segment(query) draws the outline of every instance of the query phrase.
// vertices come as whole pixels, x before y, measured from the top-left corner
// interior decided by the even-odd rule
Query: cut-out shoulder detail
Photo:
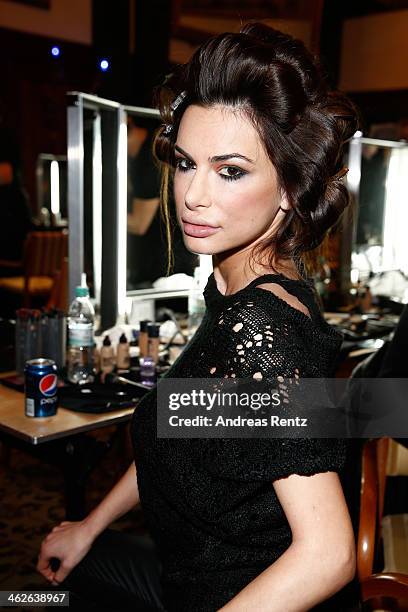
[[[257,286],[257,289],[261,289],[269,291],[274,294],[278,297],[286,302],[290,306],[300,311],[304,314],[310,319],[312,318],[308,309],[297,297],[287,291],[280,285],[276,283],[265,283]]]
[[[303,333],[308,335],[321,345],[320,339],[334,347],[338,345],[339,339],[339,332],[328,324],[322,315],[316,290],[312,279],[307,279],[300,281],[290,280],[278,275],[265,275],[256,279],[246,287],[235,294],[227,296],[221,294],[218,289],[212,272],[209,278],[204,293],[206,308],[206,323],[214,317],[217,324],[217,329],[223,336],[231,330],[237,344],[244,339],[255,344],[253,337],[243,338],[240,330],[231,329],[240,322],[244,324],[244,335],[248,335],[247,322],[261,318],[269,327],[273,320],[272,334],[264,337],[264,344],[271,343],[276,333],[285,337],[285,330],[281,335],[279,329],[285,322],[301,328]],[[287,290],[289,299],[285,299],[284,294],[266,289],[258,290],[260,286],[269,286],[270,284],[282,286]],[[293,303],[295,295],[300,303]],[[223,323],[218,323],[221,318]],[[256,329],[254,334],[260,330]]]

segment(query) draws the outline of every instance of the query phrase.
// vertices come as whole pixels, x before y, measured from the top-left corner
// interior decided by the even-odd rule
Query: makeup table
[[[76,412],[59,407],[56,416],[40,418],[26,417],[24,406],[25,394],[0,385],[0,431],[33,445],[37,445],[101,428],[119,424],[129,421],[134,411],[134,407],[121,409],[100,414],[93,414]]]
[[[66,499],[66,520],[80,520],[85,514],[85,495],[87,478],[93,469],[122,433],[124,428],[131,418],[135,408],[125,408],[101,414],[78,413],[59,406],[56,416],[41,418],[26,417],[24,408],[25,394],[0,384],[0,441],[7,446],[20,449],[48,463],[60,466],[64,476]],[[95,430],[118,425],[107,443],[85,434]]]

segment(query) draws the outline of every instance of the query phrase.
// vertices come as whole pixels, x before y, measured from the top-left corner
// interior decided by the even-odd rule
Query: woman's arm
[[[300,612],[309,610],[338,591],[355,576],[355,549],[353,532],[348,511],[338,476],[334,471],[307,476],[299,476],[295,474],[274,482],[274,487],[292,531],[292,543],[280,558],[251,582],[228,603],[222,608],[223,612],[242,612],[250,610],[259,610],[259,612]]]
[[[84,524],[91,535],[95,538],[113,522],[122,516],[136,506],[140,500],[137,482],[135,462],[132,462],[127,471],[95,509],[84,519]]]
[[[37,565],[37,569],[46,579],[54,584],[58,584],[63,581],[72,570],[82,559],[86,555],[97,536],[113,522],[136,506],[139,502],[139,495],[137,483],[135,462],[133,462],[122,477],[100,503],[84,520],[76,522],[65,521],[53,528],[43,541],[41,547]],[[54,558],[58,559],[60,563],[59,568],[55,569],[50,561]]]
[[[134,198],[132,204],[132,212],[127,214],[127,229],[129,233],[141,236],[147,233],[159,206],[160,201],[158,197],[154,198],[147,199],[141,198]]]

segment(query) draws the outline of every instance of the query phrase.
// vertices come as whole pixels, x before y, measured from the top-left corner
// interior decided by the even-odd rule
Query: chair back
[[[378,532],[378,518],[379,482],[377,464],[377,440],[369,440],[364,445],[362,456],[361,490],[360,505],[360,515],[357,545],[357,574],[360,582],[369,576],[373,573],[374,558]]]
[[[58,270],[61,270],[63,258],[67,256],[68,238],[68,234],[66,230],[60,231],[36,231],[30,232],[27,236],[25,244],[23,260],[24,273],[26,278],[37,276],[44,276],[53,277]]]
[[[386,438],[368,440],[364,445],[362,456],[361,490],[360,505],[360,517],[357,547],[357,571],[360,581],[373,573],[375,555],[380,545],[381,535],[381,524],[383,515],[387,470],[387,459],[390,440]]]
[[[55,274],[53,286],[50,297],[47,304],[47,309],[56,308],[66,312],[68,309],[68,272],[69,268],[68,263],[68,258],[64,256],[62,263],[61,269]]]
[[[378,489],[378,500],[377,517],[378,525],[380,526],[382,522],[384,506],[385,494],[387,475],[387,463],[389,450],[391,441],[390,438],[381,438],[376,440],[376,455],[377,467]],[[377,539],[376,543],[379,547],[381,536],[381,530],[377,528]]]
[[[391,440],[388,438],[365,441],[362,457],[362,466],[359,531],[357,542],[357,572],[360,584],[362,601],[364,602],[364,610],[375,610],[408,612],[408,574],[384,570],[378,571],[374,566],[377,551],[379,550],[384,500],[384,496],[387,473],[387,457]]]
[[[23,260],[24,281],[23,294],[23,305],[28,308],[31,303],[31,294],[36,288],[49,293],[50,289],[50,285],[49,280],[44,286],[44,282],[48,279],[52,279],[51,288],[54,283],[54,279],[58,271],[62,269],[63,261],[67,254],[68,248],[68,233],[66,229],[61,231],[33,231],[28,234],[25,242]]]

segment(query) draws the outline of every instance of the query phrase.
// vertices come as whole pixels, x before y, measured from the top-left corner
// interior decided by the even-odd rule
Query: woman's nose
[[[187,190],[185,194],[185,203],[188,209],[192,209],[203,206],[203,207],[207,207],[211,204],[211,200],[207,182],[204,176],[197,171],[196,171],[188,186]]]

